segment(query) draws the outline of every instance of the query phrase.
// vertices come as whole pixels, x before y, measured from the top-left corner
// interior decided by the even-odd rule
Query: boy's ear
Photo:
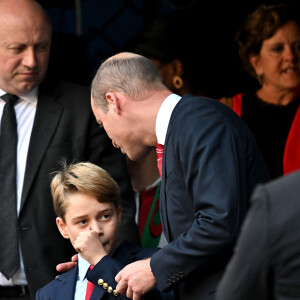
[[[117,217],[118,225],[120,225],[122,216],[122,207],[123,206],[119,205],[117,211]]]
[[[59,230],[62,236],[66,239],[70,239],[69,233],[68,232],[67,227],[65,223],[61,217],[57,217],[56,219],[56,223]]]

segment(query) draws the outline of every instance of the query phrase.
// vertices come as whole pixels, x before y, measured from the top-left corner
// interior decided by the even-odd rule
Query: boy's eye
[[[110,219],[110,216],[112,215],[106,214],[101,217],[102,220],[106,220]]]

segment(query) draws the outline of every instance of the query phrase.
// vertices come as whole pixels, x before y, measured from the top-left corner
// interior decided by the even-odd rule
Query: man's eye
[[[15,53],[21,53],[24,49],[24,47],[20,47],[22,46],[18,47],[14,47],[10,48],[11,51]]]
[[[88,222],[86,220],[82,220],[80,221],[79,222],[80,225],[84,225]]]

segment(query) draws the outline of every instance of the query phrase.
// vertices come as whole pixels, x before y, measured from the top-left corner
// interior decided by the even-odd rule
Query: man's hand
[[[62,263],[56,266],[56,270],[59,272],[64,272],[68,271],[72,269],[77,265],[78,259],[78,254],[75,254],[73,257],[72,255],[71,262]]]
[[[116,275],[115,279],[118,283],[116,289],[120,293],[134,300],[138,300],[142,299],[143,295],[154,287],[156,283],[155,277],[151,271],[150,266],[150,257],[148,259],[137,261],[130,264],[125,267]]]

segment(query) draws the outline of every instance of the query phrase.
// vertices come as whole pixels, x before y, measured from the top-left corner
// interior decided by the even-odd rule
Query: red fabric
[[[233,98],[233,105],[232,109],[241,117],[242,113],[242,95],[244,94],[240,93],[236,95]]]
[[[93,291],[93,290],[95,286],[92,282],[88,281],[87,282],[87,286],[86,291],[85,300],[89,300]],[[94,266],[92,264],[89,268],[90,271]]]
[[[156,147],[157,159],[157,163],[160,175],[161,176],[162,169],[162,165],[163,151],[163,147],[165,147],[161,144],[159,144],[157,143]]]
[[[140,236],[142,239],[142,237],[144,230],[145,225],[148,218],[149,213],[155,196],[157,188],[157,186],[155,186],[148,190],[144,191],[140,193],[140,202],[139,221],[139,230]],[[159,206],[159,201],[157,201],[157,202]]]
[[[283,171],[284,175],[300,169],[300,137],[299,139],[300,133],[300,105],[298,108],[290,129],[285,146],[284,154],[283,159]],[[242,93],[233,96],[233,109],[240,117],[242,113]]]
[[[298,108],[292,124],[288,135],[285,147],[284,155],[283,160],[283,165],[284,173],[285,175],[292,172],[297,170],[300,169],[300,105]]]

